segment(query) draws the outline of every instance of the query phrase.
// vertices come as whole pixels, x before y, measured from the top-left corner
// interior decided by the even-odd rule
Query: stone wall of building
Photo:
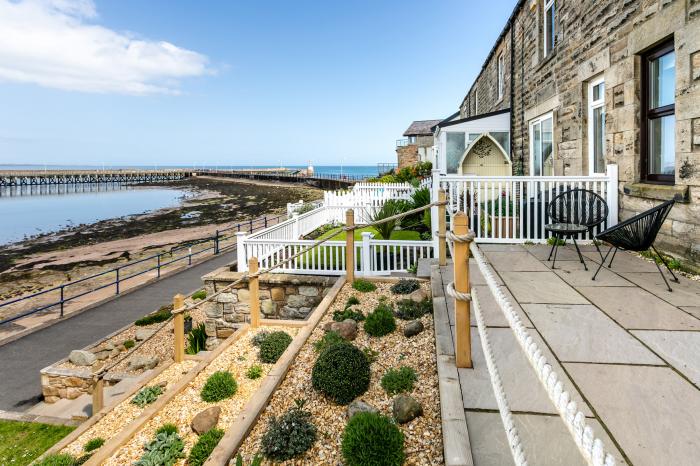
[[[259,296],[262,318],[273,319],[305,319],[312,310],[318,305],[337,278],[310,275],[264,274],[259,277]],[[208,348],[214,347],[221,339],[229,336],[242,324],[250,321],[250,297],[247,281],[243,281],[227,292],[219,294],[213,301],[205,304],[206,321],[205,325],[208,338],[207,344]],[[211,295],[242,277],[243,273],[231,271],[227,268],[221,268],[203,277],[207,294]]]
[[[606,143],[605,162],[619,165],[620,218],[624,219],[658,204],[662,200],[673,198],[677,200],[658,238],[659,245],[665,250],[696,265],[700,262],[700,0],[556,0],[556,39],[553,51],[544,58],[542,43],[543,0],[523,1],[503,35],[496,49],[513,47],[512,75],[507,80],[513,79],[513,94],[506,103],[511,109],[513,131],[511,135],[513,170],[515,174],[530,174],[529,121],[548,112],[553,112],[554,171],[558,175],[589,174],[588,149],[588,85],[593,78],[603,76],[605,81]],[[675,131],[676,161],[675,185],[663,186],[641,183],[640,127],[641,121],[641,53],[672,36],[676,57]],[[475,88],[479,93],[479,115],[503,108],[503,104],[495,101],[497,80],[495,72],[498,53],[493,53],[461,106],[461,117],[474,116],[473,95]]]
[[[396,148],[398,169],[399,169],[416,165],[420,160],[420,158],[418,150],[418,146],[415,144],[410,144],[410,145],[398,147]]]

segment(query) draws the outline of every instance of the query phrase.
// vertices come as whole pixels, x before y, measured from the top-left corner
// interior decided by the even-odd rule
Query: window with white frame
[[[543,39],[543,56],[545,57],[549,56],[553,49],[555,38],[555,0],[544,0],[544,6]]]
[[[553,113],[548,113],[530,121],[529,127],[530,129],[530,174],[536,176],[553,176]]]
[[[590,81],[588,92],[588,129],[589,163],[589,174],[601,174],[605,173],[605,85],[603,77],[599,77]]]
[[[504,57],[502,52],[498,57],[498,63],[497,61],[498,71],[498,100],[502,100],[504,93]]]

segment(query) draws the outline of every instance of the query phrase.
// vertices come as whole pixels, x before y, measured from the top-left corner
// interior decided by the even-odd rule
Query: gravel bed
[[[434,329],[432,313],[421,318],[426,330],[416,336],[407,339],[402,332],[408,321],[397,319],[397,330],[390,334],[379,338],[371,337],[365,333],[360,324],[357,338],[353,343],[361,349],[368,347],[379,352],[378,360],[371,365],[371,383],[368,391],[358,398],[377,408],[383,414],[391,417],[393,398],[387,395],[380,385],[380,379],[388,369],[406,365],[414,368],[419,378],[410,394],[423,405],[424,415],[400,427],[405,436],[406,465],[429,465],[444,464],[442,439],[438,381],[436,363]],[[359,306],[366,315],[378,305],[380,296],[386,296],[393,303],[407,297],[393,295],[389,289],[391,284],[377,282],[377,290],[370,293],[359,293],[346,284],[340,291],[333,304],[294,361],[287,375],[241,448],[240,452],[246,465],[260,448],[261,441],[271,417],[280,415],[294,406],[294,400],[301,398],[308,400],[305,407],[312,415],[312,421],[318,429],[317,440],[313,447],[300,458],[282,463],[288,465],[342,465],[341,440],[346,421],[346,406],[335,405],[313,389],[311,383],[311,372],[317,356],[312,344],[324,335],[323,324],[332,321],[333,311],[342,310],[349,296],[354,295],[361,301]],[[420,286],[430,296],[430,283],[424,282]]]
[[[82,454],[84,445],[91,439],[99,437],[108,440],[115,435],[125,426],[139,416],[148,406],[142,408],[129,402],[133,399],[133,395],[116,406],[111,410],[101,419],[81,435],[73,442],[64,448],[60,453],[68,453],[78,457]],[[197,361],[187,360],[180,363],[174,363],[160,374],[148,383],[147,386],[156,385],[162,382],[170,382],[174,381],[191,370],[197,363]],[[167,392],[168,387],[164,388]]]
[[[143,446],[153,439],[156,430],[165,423],[173,423],[178,426],[179,434],[185,444],[184,454],[188,454],[198,437],[190,428],[190,424],[195,415],[211,406],[219,406],[222,410],[218,426],[226,431],[250,397],[254,394],[273,365],[261,363],[258,358],[258,348],[251,344],[251,338],[260,331],[284,330],[294,337],[298,332],[298,328],[268,327],[261,327],[254,331],[250,331],[235,342],[213,361],[184,389],[177,395],[138,432],[110,458],[102,464],[116,466],[130,464],[140,458],[144,453]],[[239,385],[237,393],[231,398],[215,403],[209,403],[202,401],[200,394],[202,388],[209,376],[218,370],[229,370]],[[253,381],[245,376],[247,369],[258,363],[263,369],[263,376]],[[184,465],[186,459],[182,459],[175,464]]]

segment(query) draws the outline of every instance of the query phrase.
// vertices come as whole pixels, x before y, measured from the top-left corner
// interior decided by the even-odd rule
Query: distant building
[[[404,138],[396,141],[396,148],[398,169],[408,166],[412,166],[420,162],[424,162],[428,161],[435,164],[433,148],[434,144],[433,133],[433,127],[442,120],[421,120],[419,121],[414,121],[403,134]]]

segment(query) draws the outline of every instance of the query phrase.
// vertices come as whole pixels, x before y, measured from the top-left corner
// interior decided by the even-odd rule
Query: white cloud
[[[196,52],[178,47],[168,42],[142,39],[129,34],[117,32],[90,22],[98,16],[93,0],[0,0],[0,80],[31,83],[52,88],[87,92],[131,94],[178,93],[178,79],[210,73],[207,57]]]

